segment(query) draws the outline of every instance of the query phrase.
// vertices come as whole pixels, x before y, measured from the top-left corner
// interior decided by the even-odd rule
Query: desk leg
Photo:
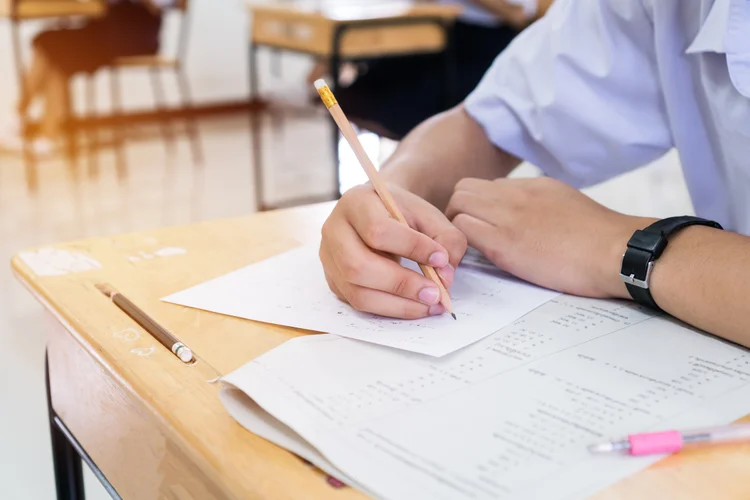
[[[192,94],[186,73],[182,64],[175,72],[178,88],[183,109],[187,110],[187,116],[186,123],[188,135],[190,141],[194,164],[200,166],[204,166],[204,157],[197,121],[194,112]]]
[[[122,180],[126,177],[127,169],[124,148],[124,144],[125,140],[123,127],[125,126],[122,120],[122,98],[118,70],[114,67],[109,68],[110,76],[110,92],[112,111],[112,135],[114,146],[116,171],[118,179]]]
[[[98,158],[99,144],[96,104],[96,83],[93,74],[86,74],[86,95],[87,117],[89,121],[88,125],[89,127],[87,137],[87,148],[88,158],[89,176],[94,177],[98,176],[99,172],[98,163]]]
[[[82,465],[84,461],[113,500],[122,500],[119,494],[86,452],[61,419],[56,414],[52,406],[48,356],[45,352],[45,378],[52,449],[57,500],[85,500],[85,486],[83,476]]]
[[[31,149],[27,131],[27,118],[25,113],[20,117],[21,125],[21,136],[23,143],[23,156],[26,174],[26,180],[29,191],[36,192],[38,186],[37,167],[37,161]],[[19,87],[19,96],[23,96],[26,91],[26,85],[24,73],[23,59],[21,49],[19,20],[15,19],[11,19],[11,36],[13,48],[13,54]]]
[[[252,104],[258,97],[258,83],[257,46],[252,43],[249,46],[249,79],[250,91],[249,108],[251,143],[252,164],[254,177],[255,201],[255,206],[257,211],[263,211],[267,209],[265,202],[264,189],[264,175],[262,162],[261,139],[261,121],[259,113],[263,111],[259,109],[252,109]]]
[[[57,500],[85,500],[84,482],[82,471],[82,461],[76,450],[64,433],[58,422],[61,424],[52,407],[50,390],[48,361],[45,353],[45,375],[50,429]]]
[[[278,79],[282,77],[282,68],[281,59],[282,55],[280,49],[272,49],[271,54],[271,72],[275,79]]]
[[[168,154],[176,155],[176,150],[175,135],[167,109],[166,98],[162,82],[162,78],[161,71],[157,68],[152,67],[149,71],[151,79],[151,83],[155,105],[159,118],[162,137]]]
[[[444,84],[445,100],[446,110],[456,105],[456,98],[458,91],[457,76],[457,67],[454,31],[452,24],[444,23],[443,26],[445,31],[446,43],[446,47],[444,52],[445,64],[445,80]]]
[[[336,28],[333,39],[333,43],[330,60],[331,82],[330,88],[335,95],[338,88],[341,64],[341,39],[345,31],[348,27],[345,24]],[[340,141],[340,133],[336,124],[331,120],[333,139],[333,151],[335,174],[335,179],[334,200],[341,198],[341,188],[340,171],[341,167],[339,147]]]

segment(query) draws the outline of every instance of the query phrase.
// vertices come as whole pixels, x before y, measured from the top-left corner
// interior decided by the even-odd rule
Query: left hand
[[[570,186],[549,178],[529,179],[500,179],[493,181],[474,179],[464,179],[457,184],[445,214],[468,239],[469,244],[480,251],[497,266],[524,280],[562,292],[591,297],[630,297],[619,277],[622,256],[634,231],[648,226],[654,220],[625,215],[606,208]]]

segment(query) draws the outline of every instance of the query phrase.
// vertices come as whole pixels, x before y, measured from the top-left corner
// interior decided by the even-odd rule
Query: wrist
[[[414,172],[413,163],[402,159],[395,159],[388,162],[381,172],[384,181],[388,184],[410,192],[430,202],[430,193],[429,184],[425,179]]]
[[[613,226],[615,228],[609,238],[608,249],[605,253],[606,257],[602,261],[602,267],[599,272],[602,279],[602,287],[606,295],[613,298],[630,299],[631,296],[620,277],[620,273],[623,257],[630,239],[637,230],[642,230],[658,220],[653,218],[629,216],[621,215],[622,219],[618,223]]]

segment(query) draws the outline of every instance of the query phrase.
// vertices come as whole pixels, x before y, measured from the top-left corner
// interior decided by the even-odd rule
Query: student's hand
[[[648,226],[654,220],[624,215],[608,209],[568,185],[549,178],[531,179],[504,179],[493,181],[465,179],[457,184],[446,213],[456,227],[465,234],[470,245],[476,248],[499,267],[523,279],[548,288],[578,295],[594,297],[629,297],[619,277],[622,256],[634,231]]]
[[[411,319],[444,313],[438,287],[420,273],[400,266],[398,256],[435,267],[448,289],[452,284],[455,270],[467,248],[466,237],[452,225],[442,212],[418,196],[397,187],[391,187],[391,191],[410,227],[404,226],[390,216],[385,206],[369,184],[351,189],[343,195],[323,227],[320,256],[329,286],[339,298],[348,302],[357,310],[390,317]]]

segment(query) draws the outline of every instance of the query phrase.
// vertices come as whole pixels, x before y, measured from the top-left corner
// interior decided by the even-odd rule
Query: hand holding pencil
[[[398,318],[416,318],[448,312],[453,313],[448,290],[453,280],[454,271],[466,249],[466,239],[445,217],[442,212],[423,199],[400,188],[387,186],[367,155],[356,134],[326,83],[319,79],[315,85],[345,139],[350,143],[372,186],[361,186],[346,192],[324,226],[321,257],[330,288],[340,297],[361,311]],[[417,262],[424,276],[403,267],[391,259],[391,255],[406,257]]]

